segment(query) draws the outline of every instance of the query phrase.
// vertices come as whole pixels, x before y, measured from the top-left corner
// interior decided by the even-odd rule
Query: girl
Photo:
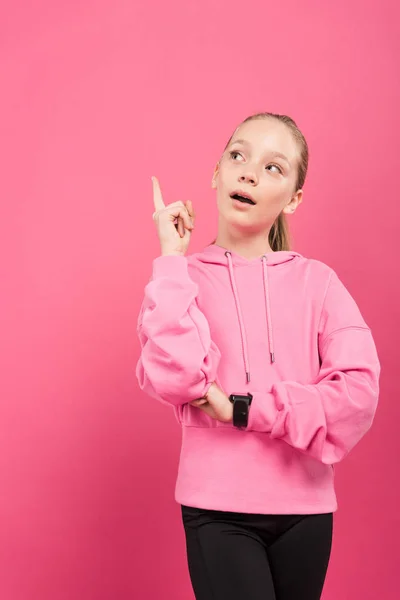
[[[308,146],[296,123],[286,116],[263,112],[246,118],[233,133],[216,167],[211,185],[216,189],[219,216],[217,239],[200,252],[186,256],[195,217],[191,202],[174,202],[165,207],[157,180],[153,178],[155,211],[153,215],[161,246],[161,255],[155,258],[137,322],[142,353],[135,369],[140,388],[158,401],[172,406],[182,429],[182,445],[175,494],[176,501],[181,504],[189,573],[197,600],[318,600],[321,596],[331,551],[333,514],[338,509],[334,486],[334,465],[343,459],[370,429],[378,403],[380,365],[371,331],[352,297],[332,268],[317,260],[309,259],[290,249],[285,215],[293,214],[301,203],[308,162]]]

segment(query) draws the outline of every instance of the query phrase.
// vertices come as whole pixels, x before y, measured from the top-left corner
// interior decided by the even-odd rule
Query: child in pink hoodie
[[[142,351],[135,371],[142,391],[172,408],[182,428],[182,444],[175,495],[182,508],[191,581],[197,599],[246,600],[312,600],[320,598],[330,557],[333,517],[337,504],[334,486],[334,468],[364,436],[372,424],[378,401],[380,365],[371,331],[347,289],[332,268],[317,260],[309,259],[290,249],[286,219],[301,204],[308,161],[307,143],[293,120],[286,116],[264,113],[247,118],[233,133],[216,168],[212,185],[216,188],[219,218],[217,239],[200,252],[186,255],[194,219],[192,204],[176,202],[165,207],[155,179],[155,219],[163,252],[155,260],[138,319],[138,333]]]

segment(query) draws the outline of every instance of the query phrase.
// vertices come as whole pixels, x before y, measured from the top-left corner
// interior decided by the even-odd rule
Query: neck
[[[273,252],[273,251],[269,244],[268,237],[269,231],[256,234],[253,232],[244,236],[242,232],[230,231],[232,230],[227,231],[220,227],[219,228],[217,237],[214,243],[217,245],[222,247],[248,259],[258,258],[264,254]]]

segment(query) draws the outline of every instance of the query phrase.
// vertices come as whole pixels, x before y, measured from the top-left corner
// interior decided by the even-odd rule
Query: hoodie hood
[[[273,320],[271,312],[270,293],[271,293],[268,276],[269,268],[273,268],[283,264],[295,261],[303,256],[295,251],[279,251],[266,253],[258,257],[252,259],[248,259],[234,252],[216,244],[210,244],[204,248],[201,252],[196,253],[196,258],[201,262],[205,263],[222,265],[227,267],[229,271],[232,292],[233,294],[239,323],[242,342],[242,351],[244,367],[246,375],[246,381],[250,382],[251,378],[248,349],[247,337],[243,317],[235,276],[235,268],[252,266],[260,260],[262,264],[262,274],[264,286],[264,290],[265,306],[267,321],[269,347],[270,351],[270,363],[276,362],[274,347]]]
[[[196,254],[196,258],[202,262],[207,263],[212,263],[216,264],[227,265],[226,253],[228,252],[230,255],[234,266],[248,266],[255,263],[265,257],[268,263],[268,265],[273,266],[289,262],[293,260],[297,257],[302,257],[302,255],[294,251],[279,251],[266,253],[259,257],[248,259],[238,254],[231,250],[215,244],[210,244],[201,251]]]

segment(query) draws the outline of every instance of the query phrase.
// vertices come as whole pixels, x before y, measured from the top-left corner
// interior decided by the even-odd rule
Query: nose
[[[257,181],[257,178],[255,173],[251,171],[248,172],[240,176],[239,179],[240,182],[245,182],[250,184],[255,185]]]

